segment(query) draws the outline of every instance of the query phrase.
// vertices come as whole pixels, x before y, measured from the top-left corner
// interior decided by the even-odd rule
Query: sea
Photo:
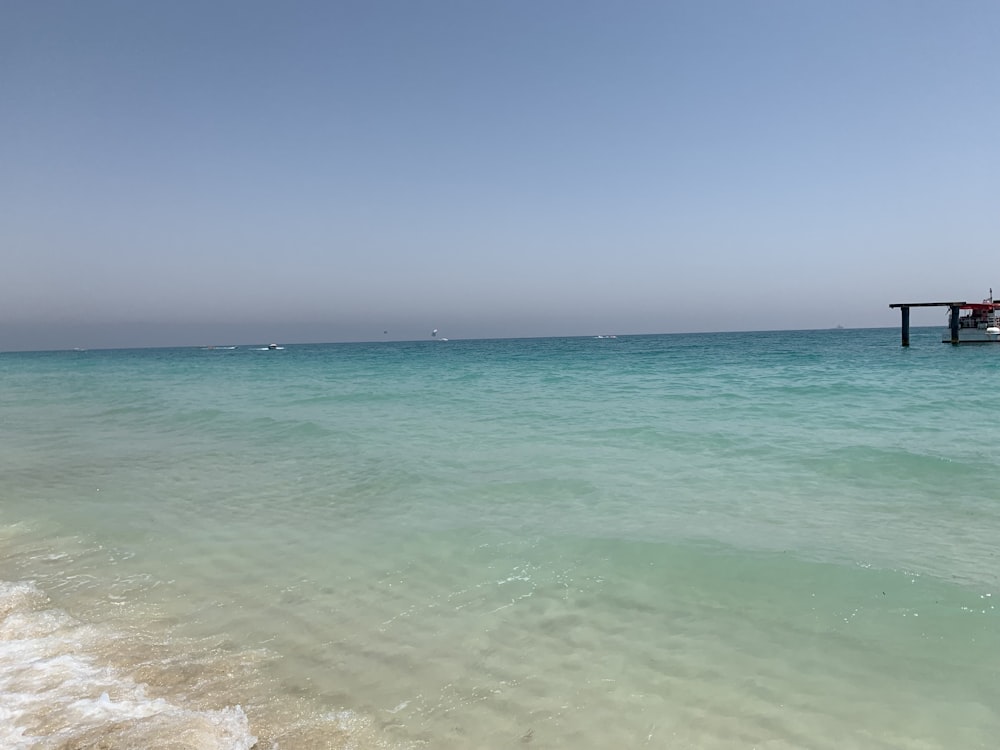
[[[0,353],[0,748],[212,750],[614,748],[910,750],[996,748],[1000,739],[1000,492],[1000,346],[944,346],[938,328],[914,329],[907,349],[894,329],[516,339]]]

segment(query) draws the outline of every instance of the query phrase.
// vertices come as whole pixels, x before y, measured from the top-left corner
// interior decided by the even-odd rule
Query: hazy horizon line
[[[176,349],[195,349],[210,350],[228,347],[265,347],[276,342],[280,347],[297,346],[358,345],[433,342],[447,343],[477,341],[533,340],[550,339],[625,338],[668,336],[710,336],[744,334],[849,331],[864,330],[898,330],[900,326],[831,326],[819,328],[776,328],[749,330],[681,331],[570,334],[520,335],[498,336],[433,336],[406,338],[317,340],[284,340],[230,341],[212,344],[203,343],[127,345],[62,346],[49,348],[0,348],[0,353],[39,353]],[[940,328],[935,325],[911,325],[910,330]]]

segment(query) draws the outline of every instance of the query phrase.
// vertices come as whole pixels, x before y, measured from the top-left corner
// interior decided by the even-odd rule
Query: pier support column
[[[950,308],[950,323],[951,343],[956,346],[959,342],[959,323],[960,307],[953,304]]]
[[[909,331],[910,309],[907,305],[900,307],[901,315],[901,334],[902,340],[901,344],[904,348],[909,346]]]

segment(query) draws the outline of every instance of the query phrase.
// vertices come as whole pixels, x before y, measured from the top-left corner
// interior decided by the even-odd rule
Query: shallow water
[[[0,745],[7,747],[388,748],[623,747],[720,748],[992,748],[1000,731],[1000,629],[997,617],[1000,471],[993,457],[1000,426],[988,387],[1000,364],[1000,347],[941,346],[937,329],[916,330],[909,350],[888,330],[295,346],[271,352],[256,347],[0,354],[3,481],[0,494],[0,722]]]

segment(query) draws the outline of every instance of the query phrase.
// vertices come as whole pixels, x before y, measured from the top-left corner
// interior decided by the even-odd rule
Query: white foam
[[[114,649],[118,635],[98,626],[86,624],[57,609],[43,609],[49,600],[32,582],[0,582],[0,747],[18,750],[40,747],[109,745],[153,748],[172,744],[182,737],[184,745],[212,750],[249,750],[257,740],[250,732],[247,717],[239,705],[217,710],[203,710],[186,706],[176,698],[150,697],[146,687],[106,662],[101,655]]]

